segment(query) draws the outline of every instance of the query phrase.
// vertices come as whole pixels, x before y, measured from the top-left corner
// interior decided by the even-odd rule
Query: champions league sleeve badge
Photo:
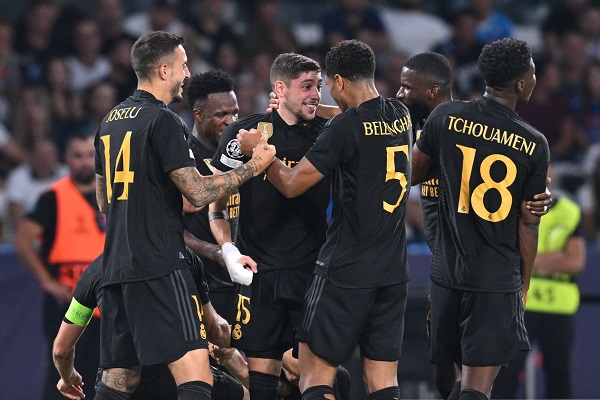
[[[231,168],[236,168],[242,165],[244,161],[240,160],[243,156],[238,144],[237,139],[233,139],[227,143],[226,150],[226,154],[222,154],[220,158],[221,163]]]

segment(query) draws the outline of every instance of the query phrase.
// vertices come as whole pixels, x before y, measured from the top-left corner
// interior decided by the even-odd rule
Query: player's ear
[[[273,91],[276,95],[278,99],[279,98],[285,97],[285,90],[286,86],[284,82],[280,80],[276,80],[274,84]]]
[[[338,91],[342,91],[344,89],[345,83],[344,79],[338,74],[335,74],[334,79],[335,83],[337,87]]]
[[[517,81],[515,85],[515,93],[519,94],[520,93],[524,90],[525,86],[525,83],[524,79],[521,79]]]
[[[169,65],[167,64],[161,64],[158,68],[158,73],[161,80],[166,80],[168,76],[168,71]]]
[[[429,100],[432,100],[438,96],[440,89],[440,87],[436,85],[433,86],[429,88],[427,96]]]

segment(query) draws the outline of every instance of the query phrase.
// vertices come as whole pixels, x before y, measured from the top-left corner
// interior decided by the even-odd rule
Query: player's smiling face
[[[179,102],[183,100],[182,94],[183,92],[183,85],[186,79],[190,78],[190,72],[187,65],[187,57],[184,48],[180,45],[175,50],[175,55],[172,60],[170,79],[171,87],[171,92],[172,102]]]
[[[320,72],[316,71],[302,72],[298,77],[290,81],[289,85],[286,85],[285,98],[280,104],[281,108],[293,114],[297,121],[296,122],[313,120],[316,115],[316,108],[320,101],[321,95],[322,78]]]

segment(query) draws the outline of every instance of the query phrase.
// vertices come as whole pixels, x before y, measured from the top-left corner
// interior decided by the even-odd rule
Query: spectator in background
[[[232,27],[225,18],[226,6],[226,0],[202,0],[198,2],[196,12],[186,20],[197,32],[199,36],[199,47],[201,51],[201,55],[210,62],[214,64],[214,60],[218,50],[223,43],[230,42],[236,42],[237,38]]]
[[[19,88],[21,84],[21,75],[19,61],[19,57],[13,47],[13,38],[14,32],[13,25],[7,22],[0,21],[0,121],[6,121],[10,110],[10,103],[17,97]]]
[[[15,28],[15,32],[20,32],[20,34],[15,36],[15,48],[22,58],[22,73],[25,80],[30,82],[40,81],[43,77],[43,67],[45,62],[52,54],[56,52],[55,44],[53,41],[55,25],[60,13],[60,9],[56,2],[49,0],[40,0],[31,3],[22,16],[22,18],[17,24]]]
[[[85,95],[84,102],[84,117],[80,128],[80,132],[86,135],[94,135],[103,119],[118,102],[124,99],[117,99],[117,90],[114,84],[109,81],[102,81],[89,88]]]
[[[440,18],[423,10],[423,0],[397,0],[393,3],[397,8],[382,8],[381,17],[384,23],[387,34],[391,42],[391,49],[396,52],[404,54],[409,57],[422,52],[430,51],[435,44],[446,39],[450,36],[450,30],[447,24]]]
[[[477,17],[478,22],[477,33],[477,37],[478,41],[484,44],[505,38],[509,38],[514,36],[514,23],[508,16],[494,9],[492,0],[470,0],[469,4],[471,9]]]
[[[45,86],[47,90],[50,103],[50,109],[52,120],[51,136],[58,146],[60,151],[61,159],[64,152],[67,138],[74,132],[78,130],[83,114],[82,95],[72,90],[70,86],[70,72],[67,66],[64,58],[56,56],[49,60],[45,68]]]
[[[253,12],[252,16],[248,22],[244,33],[240,39],[240,44],[239,48],[241,57],[248,59],[259,53],[268,53],[273,60],[279,53],[289,52],[298,52],[298,46],[295,38],[289,26],[281,22],[279,15],[280,0],[257,0],[255,5],[252,10]]]
[[[41,138],[36,140],[33,144],[30,156],[28,158],[28,162],[17,167],[10,172],[7,178],[6,189],[6,195],[12,229],[16,231],[23,216],[32,211],[41,193],[45,192],[49,187],[53,183],[67,174],[67,167],[59,163],[59,154],[57,146],[53,141],[47,138]]]
[[[560,71],[556,62],[552,60],[537,60],[536,65],[536,73],[537,81],[536,88],[527,104],[519,104],[516,109],[520,116],[537,128],[547,138],[554,165],[554,174],[557,179],[552,183],[560,185],[560,173],[557,177],[557,162],[564,161],[571,162],[575,161],[582,144],[574,124],[574,116],[569,97],[561,89]]]
[[[380,12],[365,0],[336,0],[334,8],[324,14],[321,21],[321,25],[324,36],[324,48],[328,49],[343,40],[350,39],[357,39],[366,43],[372,47],[376,54],[381,55],[387,52],[389,47],[389,43]]]
[[[111,69],[111,65],[109,61],[101,52],[103,44],[99,26],[93,19],[83,19],[78,21],[74,28],[73,33],[74,46],[73,53],[66,57],[66,62],[70,72],[70,85],[71,89],[77,92],[83,92],[91,86],[107,77],[110,73]]]
[[[582,12],[590,2],[590,0],[561,0],[550,5],[549,13],[543,22],[541,27],[543,42],[543,51],[545,56],[550,56],[560,51],[561,43],[565,35],[570,32],[578,30],[579,24],[579,19]]]
[[[136,77],[131,64],[131,50],[135,39],[123,32],[119,37],[114,39],[111,46],[107,51],[107,57],[112,67],[107,79],[116,85],[117,93],[117,98],[120,102],[130,95],[136,88]]]
[[[165,31],[180,35],[184,34],[184,24],[179,18],[178,13],[178,9],[176,5],[176,0],[155,0],[151,8],[145,11],[141,11],[126,17],[124,21],[124,31],[133,37],[137,38],[147,32],[154,31]]]
[[[577,95],[580,90],[580,85],[582,81],[588,58],[585,49],[585,41],[581,33],[576,31],[566,32],[561,41],[560,51],[553,56],[558,58],[561,73],[562,89],[569,95]]]
[[[74,137],[68,141],[66,153],[66,162],[69,168],[69,175],[55,183],[50,190],[42,194],[33,210],[27,214],[20,224],[15,237],[14,245],[23,265],[39,283],[44,293],[43,304],[43,323],[49,348],[58,331],[62,319],[68,307],[75,284],[88,265],[102,252],[105,235],[105,219],[99,212],[95,196],[94,148],[92,138]],[[81,341],[77,349],[79,361],[75,366],[88,384],[84,390],[88,398],[94,398],[94,383],[99,363],[99,340],[100,324],[97,317],[87,327],[88,333]],[[47,355],[48,369],[44,400],[63,399],[55,387],[59,377],[53,365],[49,351]]]
[[[472,98],[472,93],[479,95],[483,86],[483,81],[477,63],[483,44],[478,41],[476,32],[477,28],[477,17],[473,12],[467,9],[458,12],[453,16],[452,23],[452,36],[446,40],[439,43],[432,50],[443,55],[450,61],[454,75],[455,86],[454,89],[457,93],[457,97],[464,99]]]
[[[579,20],[579,31],[583,36],[585,43],[585,51],[588,58],[600,58],[600,6],[589,6],[582,11]]]
[[[45,137],[50,137],[51,133],[52,119],[52,112],[47,91],[41,84],[31,84],[22,88],[20,92],[20,96],[14,112],[12,126],[12,132],[15,139],[25,148],[30,148],[33,142],[37,139]]]
[[[115,41],[119,40],[124,33],[123,26],[124,25],[125,9],[122,0],[96,0],[93,13],[93,17],[98,25],[101,29],[100,32],[104,46],[102,50],[104,54],[108,53],[115,45]]]

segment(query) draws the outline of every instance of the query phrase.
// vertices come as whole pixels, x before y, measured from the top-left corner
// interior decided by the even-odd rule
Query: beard
[[[181,93],[180,94],[181,84],[177,84],[176,86],[175,84],[171,90],[171,102],[173,103],[177,103],[182,101],[183,99],[183,97]]]
[[[81,170],[83,171],[79,171],[73,172],[71,173],[71,177],[74,182],[74,183],[82,185],[87,185],[92,183],[95,179],[95,171],[93,170]]]

